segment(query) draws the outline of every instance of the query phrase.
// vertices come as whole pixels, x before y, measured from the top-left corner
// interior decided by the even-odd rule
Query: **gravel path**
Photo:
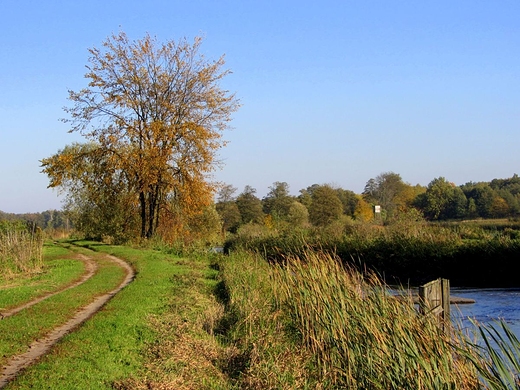
[[[108,255],[109,259],[117,264],[126,271],[126,275],[123,281],[113,290],[103,295],[98,297],[88,305],[82,308],[69,320],[64,324],[56,328],[43,338],[35,341],[30,345],[28,351],[22,354],[12,357],[2,369],[0,376],[0,388],[4,387],[7,383],[15,377],[20,371],[34,362],[40,357],[49,351],[54,344],[66,334],[85,321],[94,314],[118,292],[132,281],[135,275],[134,271],[130,265],[121,259]],[[12,315],[49,297],[59,292],[55,292],[44,297],[38,298],[38,302],[32,301],[8,312]],[[84,261],[91,266],[95,264],[93,260],[84,256]],[[91,277],[95,272],[96,267],[94,266]],[[74,287],[84,282],[84,281],[68,288]]]

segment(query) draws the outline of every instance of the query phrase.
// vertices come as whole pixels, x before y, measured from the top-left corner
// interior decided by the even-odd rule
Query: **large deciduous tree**
[[[207,176],[216,166],[216,151],[226,144],[221,137],[228,126],[231,114],[240,106],[234,95],[221,88],[219,83],[230,72],[223,69],[224,59],[209,61],[199,54],[202,38],[196,38],[192,44],[185,40],[160,43],[148,34],[142,40],[130,41],[124,32],[107,38],[101,49],[91,48],[88,69],[85,76],[89,81],[88,86],[77,92],[69,90],[69,98],[74,104],[64,110],[71,116],[63,120],[71,125],[71,132],[78,132],[94,145],[92,153],[102,157],[108,173],[117,176],[120,190],[131,195],[140,220],[140,233],[142,237],[151,237],[159,226],[161,218],[178,214],[179,207],[184,214],[200,212],[211,202],[214,189]],[[82,188],[82,178],[91,174],[89,166],[83,166],[76,153],[58,153],[42,161],[43,171],[50,177],[50,187]],[[90,179],[88,186],[83,187],[94,198],[105,191],[105,180]]]

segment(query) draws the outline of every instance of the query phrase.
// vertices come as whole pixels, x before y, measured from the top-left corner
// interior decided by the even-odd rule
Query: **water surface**
[[[451,305],[452,318],[455,320],[461,320],[464,327],[472,327],[468,318],[472,318],[481,323],[489,324],[498,319],[503,319],[519,339],[520,337],[520,288],[494,288],[484,289],[480,288],[476,289],[468,288],[451,288],[450,295],[466,298],[470,298],[476,300],[475,304]]]

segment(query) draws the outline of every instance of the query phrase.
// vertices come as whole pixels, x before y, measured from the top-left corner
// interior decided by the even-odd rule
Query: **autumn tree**
[[[364,222],[373,220],[374,218],[374,211],[373,207],[369,203],[365,201],[363,197],[359,195],[357,195],[358,199],[358,204],[357,202],[356,208],[354,212],[354,218],[359,221],[364,221]]]
[[[69,98],[74,104],[64,110],[71,116],[63,121],[71,125],[70,132],[77,132],[96,145],[94,153],[103,155],[110,173],[120,177],[120,189],[131,196],[140,218],[140,237],[151,237],[163,219],[178,215],[179,207],[184,215],[202,212],[212,201],[213,186],[207,178],[216,165],[216,153],[225,143],[222,138],[223,132],[228,126],[231,114],[240,106],[234,95],[221,88],[219,83],[230,72],[223,69],[224,59],[209,61],[199,54],[202,38],[196,38],[192,44],[185,40],[171,41],[161,44],[148,34],[142,40],[130,41],[126,34],[122,33],[107,38],[101,49],[95,48],[89,50],[90,56],[85,77],[89,80],[87,87],[78,91],[69,91]],[[50,177],[50,187],[81,187],[83,182],[78,178],[91,173],[82,167],[74,154],[59,153],[42,161],[43,171]],[[104,191],[105,183],[92,178],[89,185],[84,187],[94,198]]]
[[[82,232],[86,237],[97,239],[108,235],[117,241],[123,241],[139,233],[135,231],[136,223],[137,202],[133,194],[129,193],[127,187],[128,181],[124,172],[116,170],[112,165],[107,154],[95,143],[75,144],[69,145],[47,160],[52,169],[51,187],[57,186],[60,190],[65,192],[64,208],[70,217],[76,230]]]

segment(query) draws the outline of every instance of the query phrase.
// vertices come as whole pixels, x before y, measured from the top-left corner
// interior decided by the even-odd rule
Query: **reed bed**
[[[455,331],[446,333],[442,332],[435,318],[418,315],[410,297],[396,297],[389,295],[386,286],[373,275],[365,276],[356,271],[344,267],[341,262],[329,255],[309,251],[303,259],[290,258],[283,265],[275,267],[273,274],[275,293],[279,303],[288,309],[305,345],[314,355],[322,376],[339,388],[360,389],[437,389],[441,388],[466,389],[479,388],[475,365],[460,351],[466,351],[465,338]]]
[[[440,277],[449,279],[452,285],[466,285],[488,287],[508,287],[517,286],[518,280],[516,273],[510,271],[516,268],[520,246],[519,230],[512,230],[516,225],[499,230],[486,229],[468,224],[446,225],[417,223],[380,226],[365,224],[353,224],[346,227],[343,234],[334,236],[316,229],[278,232],[266,231],[255,236],[245,235],[240,231],[226,242],[225,247],[226,251],[246,250],[259,252],[270,262],[283,262],[285,258],[293,256],[303,258],[308,249],[336,254],[345,263],[356,265],[360,269],[369,268],[384,276],[389,283],[419,285]]]
[[[43,237],[40,230],[36,228],[31,229],[22,224],[12,223],[2,223],[0,226],[0,271],[3,279],[7,279],[23,273],[32,273],[40,271],[43,265]]]
[[[233,359],[224,359],[229,367],[233,367],[234,388],[261,389],[505,389],[520,389],[520,342],[502,321],[495,326],[475,324],[474,329],[464,329],[458,324],[448,325],[442,330],[436,318],[419,314],[410,295],[396,295],[374,274],[347,267],[341,260],[324,252],[308,250],[303,256],[286,257],[285,261],[268,264],[258,253],[235,252],[220,263],[221,282],[218,294],[225,308],[215,332],[223,342],[234,348]]]

